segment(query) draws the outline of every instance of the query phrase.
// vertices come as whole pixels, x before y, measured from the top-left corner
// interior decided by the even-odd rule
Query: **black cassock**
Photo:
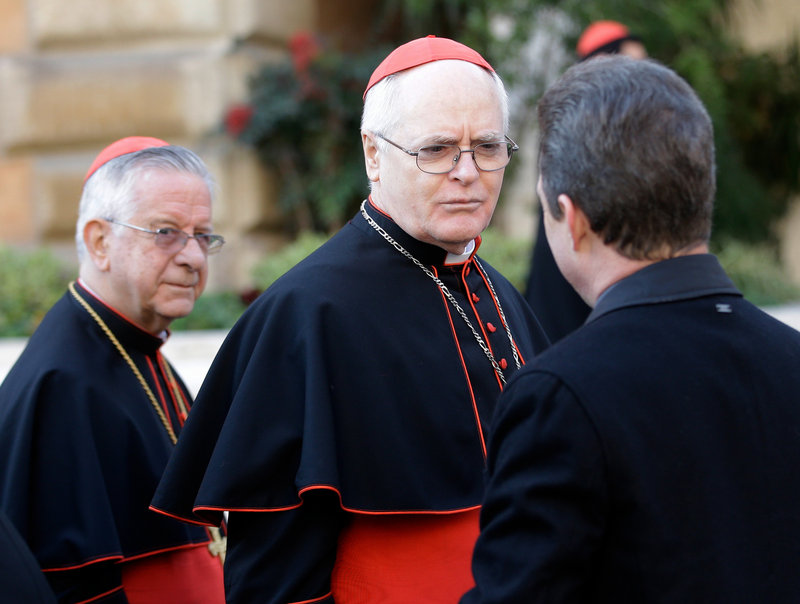
[[[260,565],[262,582],[320,585],[306,593],[284,593],[287,599],[317,598],[326,587],[342,510],[377,513],[468,510],[480,505],[483,496],[486,433],[502,383],[471,331],[434,281],[372,228],[359,213],[340,232],[278,280],[246,311],[223,344],[201,389],[174,454],[152,503],[155,509],[194,521],[219,522],[222,510],[231,510],[230,539],[234,545],[235,511],[305,510],[309,516],[301,535],[287,528],[287,544],[275,545],[275,560]],[[547,340],[521,294],[494,269],[471,254],[458,257],[406,235],[390,218],[368,203],[367,212],[384,230],[444,282],[493,353],[507,378],[517,370],[511,345],[489,282],[493,285],[522,362],[545,348]],[[226,565],[229,598],[234,598],[237,554],[233,551]],[[318,503],[316,497],[329,499],[329,504]],[[268,568],[283,568],[271,576]]]
[[[8,515],[59,593],[72,593],[74,598],[102,593],[122,585],[117,562],[209,540],[205,529],[169,519],[148,509],[150,500],[173,448],[170,438],[132,370],[89,314],[68,291],[48,312],[0,388],[0,508]],[[175,399],[163,377],[166,360],[158,353],[163,340],[145,332],[108,307],[77,283],[74,288],[112,330],[160,400]],[[165,411],[171,414],[173,430],[180,430],[171,402]],[[176,375],[177,384],[186,400],[191,400],[184,385]]]

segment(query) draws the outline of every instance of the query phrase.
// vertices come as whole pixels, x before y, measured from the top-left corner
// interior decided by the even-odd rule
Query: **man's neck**
[[[685,256],[710,253],[707,243],[701,242],[692,244],[679,250],[660,255],[653,259],[639,260],[627,258],[609,246],[605,246],[609,253],[599,264],[597,271],[593,275],[591,285],[588,289],[591,295],[588,304],[593,307],[598,299],[605,291],[616,283],[649,265],[673,258]]]

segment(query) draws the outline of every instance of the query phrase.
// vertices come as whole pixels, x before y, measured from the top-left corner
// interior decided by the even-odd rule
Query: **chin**
[[[193,309],[195,301],[193,297],[191,300],[175,300],[166,305],[160,314],[163,316],[168,317],[172,320],[182,318],[190,314]]]
[[[441,235],[440,241],[451,242],[454,244],[463,243],[465,244],[473,240],[481,234],[488,224],[481,220],[459,225],[455,228],[444,230]]]

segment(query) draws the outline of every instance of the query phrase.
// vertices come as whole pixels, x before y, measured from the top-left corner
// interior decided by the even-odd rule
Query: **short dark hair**
[[[713,127],[707,111],[691,87],[672,70],[652,60],[637,60],[622,56],[601,56],[571,67],[544,95],[537,106],[540,131],[539,165],[543,189],[550,211],[557,220],[562,217],[556,201],[560,194],[566,194],[588,217],[592,230],[626,257],[637,259],[662,259],[696,243],[707,242],[710,237],[714,195],[716,190]]]

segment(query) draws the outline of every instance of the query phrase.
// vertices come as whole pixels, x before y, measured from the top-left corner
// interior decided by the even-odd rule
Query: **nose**
[[[194,270],[200,270],[207,264],[207,253],[202,249],[198,240],[193,237],[189,237],[186,243],[183,247],[175,256],[176,262],[187,266]]]
[[[478,178],[480,172],[475,161],[473,150],[460,150],[459,155],[454,167],[448,174],[452,178],[460,180],[463,182],[470,182]]]

